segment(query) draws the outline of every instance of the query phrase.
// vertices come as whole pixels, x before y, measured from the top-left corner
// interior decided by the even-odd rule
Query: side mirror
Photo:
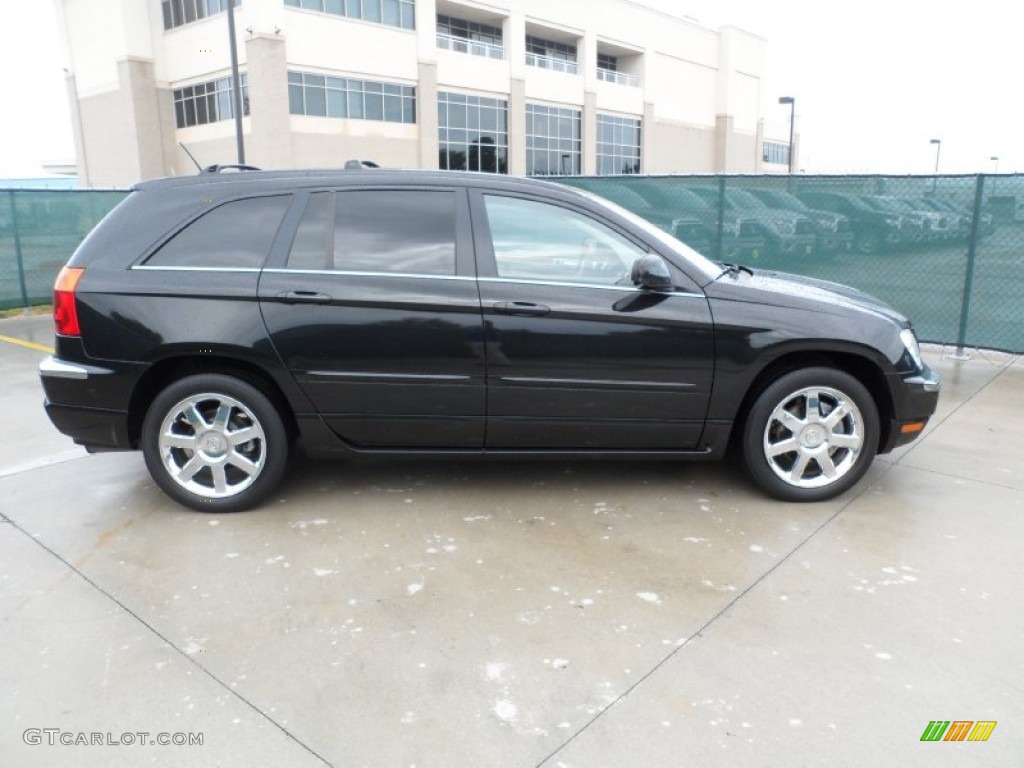
[[[654,254],[647,254],[636,259],[631,269],[631,280],[634,284],[645,290],[660,291],[670,291],[673,287],[671,274],[667,265],[660,257]]]

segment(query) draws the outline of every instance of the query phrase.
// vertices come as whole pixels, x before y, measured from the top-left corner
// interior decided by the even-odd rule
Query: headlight
[[[908,328],[900,331],[900,338],[918,369],[924,368],[924,365],[919,344],[913,329]]]

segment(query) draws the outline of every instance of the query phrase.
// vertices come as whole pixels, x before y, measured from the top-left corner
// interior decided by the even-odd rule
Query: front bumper
[[[893,397],[894,412],[889,427],[887,441],[879,448],[879,453],[886,453],[896,448],[911,442],[921,435],[928,421],[935,412],[941,387],[940,380],[937,374],[925,365],[923,370],[914,374],[894,376],[890,378],[890,387]]]

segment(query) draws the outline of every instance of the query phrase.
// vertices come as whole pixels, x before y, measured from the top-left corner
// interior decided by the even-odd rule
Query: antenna
[[[200,172],[204,171],[202,167],[184,144],[184,143],[179,141],[179,145],[192,161],[196,166]]]

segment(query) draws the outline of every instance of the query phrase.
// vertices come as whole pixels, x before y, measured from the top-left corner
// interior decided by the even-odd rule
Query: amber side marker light
[[[920,421],[902,425],[900,429],[901,433],[906,434],[918,432],[922,431],[926,422]]]
[[[84,268],[74,268],[64,267],[59,273],[54,286],[54,315],[55,327],[57,335],[74,336],[79,336],[80,332],[75,295],[76,287],[84,272]]]

